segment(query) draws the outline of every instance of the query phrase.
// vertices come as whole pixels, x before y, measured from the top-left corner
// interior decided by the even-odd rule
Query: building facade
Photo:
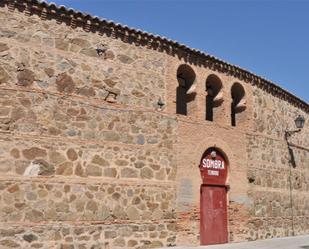
[[[164,246],[209,244],[253,240],[305,234],[309,234],[309,173],[308,104],[271,82],[243,69],[173,41],[62,7],[35,0],[1,0],[0,5],[0,198],[0,248],[92,248],[152,248]],[[294,120],[299,114],[307,120],[303,130],[285,138],[285,130],[295,130]]]

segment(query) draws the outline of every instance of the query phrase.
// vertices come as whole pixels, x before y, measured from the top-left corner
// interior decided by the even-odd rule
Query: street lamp
[[[291,131],[287,130],[285,132],[285,137],[286,139],[292,135],[293,134],[301,131],[301,130],[304,126],[305,120],[303,116],[299,115],[298,116],[295,120],[294,120],[296,128],[298,129],[296,130],[289,130]]]
[[[295,158],[294,156],[292,148],[289,146],[291,145],[288,140],[289,137],[294,134],[301,131],[301,130],[304,126],[305,120],[303,116],[299,115],[298,116],[294,121],[297,129],[298,130],[286,130],[285,133],[285,138],[290,157],[289,162],[291,165],[290,169],[289,170],[289,179],[290,199],[290,203],[292,223],[292,233],[293,237],[295,235],[294,226],[294,213],[293,208],[294,210],[293,203],[293,196],[292,192],[293,192],[292,184],[292,166],[294,169],[296,166]]]
[[[285,138],[288,148],[290,156],[290,162],[295,169],[296,165],[296,164],[292,148],[290,146],[290,142],[289,144],[288,138],[294,134],[300,132],[301,130],[304,126],[305,120],[303,116],[299,115],[298,116],[294,121],[297,129],[298,130],[286,130],[285,133]]]
[[[303,116],[299,115],[295,120],[296,121],[294,121],[296,126],[298,129],[302,129],[304,126],[305,120]]]

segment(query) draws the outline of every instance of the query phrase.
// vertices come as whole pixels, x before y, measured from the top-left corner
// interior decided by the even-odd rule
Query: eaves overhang
[[[309,107],[308,103],[279,86],[273,82],[236,65],[231,64],[222,60],[197,49],[192,48],[173,40],[137,29],[131,28],[127,26],[104,19],[63,6],[58,6],[54,3],[49,3],[45,1],[35,0],[0,0],[0,6],[7,6],[11,10],[18,9],[29,15],[37,15],[44,19],[56,19],[59,23],[64,22],[74,28],[81,27],[86,31],[103,33],[128,42],[158,50],[173,56],[177,56],[192,64],[201,65],[216,71],[231,75],[239,79],[256,86],[270,93],[275,96],[280,98],[303,110],[304,112],[309,113]]]

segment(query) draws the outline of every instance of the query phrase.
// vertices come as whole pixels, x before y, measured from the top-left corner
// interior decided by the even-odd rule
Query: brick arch
[[[205,100],[205,119],[209,121],[216,121],[215,114],[215,113],[219,111],[219,108],[224,100],[223,97],[223,90],[224,86],[223,81],[220,77],[220,76],[214,73],[209,73],[211,74],[208,74],[205,80],[204,86],[204,90],[206,95]]]
[[[176,112],[177,114],[186,115],[192,115],[192,108],[190,108],[190,106],[194,105],[195,100],[196,96],[196,84],[197,80],[196,79],[197,77],[195,72],[191,66],[187,64],[180,64],[177,68],[176,76],[178,83],[176,90]]]
[[[240,91],[240,89],[244,92],[240,94],[243,94],[242,98],[246,98],[247,97],[247,93],[245,88],[243,84],[237,81],[235,82],[233,82],[230,87],[229,91],[232,96],[233,92],[233,91],[237,90],[236,91],[239,89]]]
[[[201,157],[201,161],[202,159],[206,153],[207,152],[211,149],[215,149],[222,154],[223,157],[229,166],[229,162],[227,154],[219,147],[215,146],[211,146],[211,147],[206,148],[202,156]]]
[[[234,82],[231,86],[230,90],[231,102],[231,124],[232,126],[236,126],[238,121],[237,118],[239,113],[241,113],[245,111],[247,107],[246,104],[246,100],[247,96],[245,88],[242,84],[238,82]]]
[[[190,84],[190,86],[196,82],[196,77],[197,77],[195,72],[191,66],[187,64],[183,64],[183,63],[178,65],[176,75],[177,77],[183,74],[182,77],[186,78],[186,79]]]
[[[227,160],[228,166],[228,174],[226,182],[226,184],[229,184],[229,180],[230,172],[236,164],[236,159],[233,153],[233,151],[231,147],[223,140],[216,137],[208,137],[204,139],[203,139],[198,143],[196,145],[196,149],[194,153],[195,154],[194,165],[196,166],[196,170],[199,170],[200,159],[207,149],[213,147],[217,149],[224,155],[226,160]],[[202,184],[202,180],[200,180],[201,182]]]
[[[217,78],[219,80],[221,84],[221,89],[220,89],[221,91],[224,87],[224,81],[221,76],[220,74],[214,72],[210,72],[206,75],[205,80],[205,88],[206,86],[207,80],[211,77]]]

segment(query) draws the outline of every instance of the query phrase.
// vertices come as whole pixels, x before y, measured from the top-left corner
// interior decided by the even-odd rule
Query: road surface
[[[226,244],[221,245],[201,246],[196,247],[188,246],[182,246],[172,247],[173,249],[309,249],[309,234],[304,236],[289,237],[263,240],[256,241],[250,242],[246,242]],[[171,247],[166,247],[166,248],[163,249],[171,249]]]

